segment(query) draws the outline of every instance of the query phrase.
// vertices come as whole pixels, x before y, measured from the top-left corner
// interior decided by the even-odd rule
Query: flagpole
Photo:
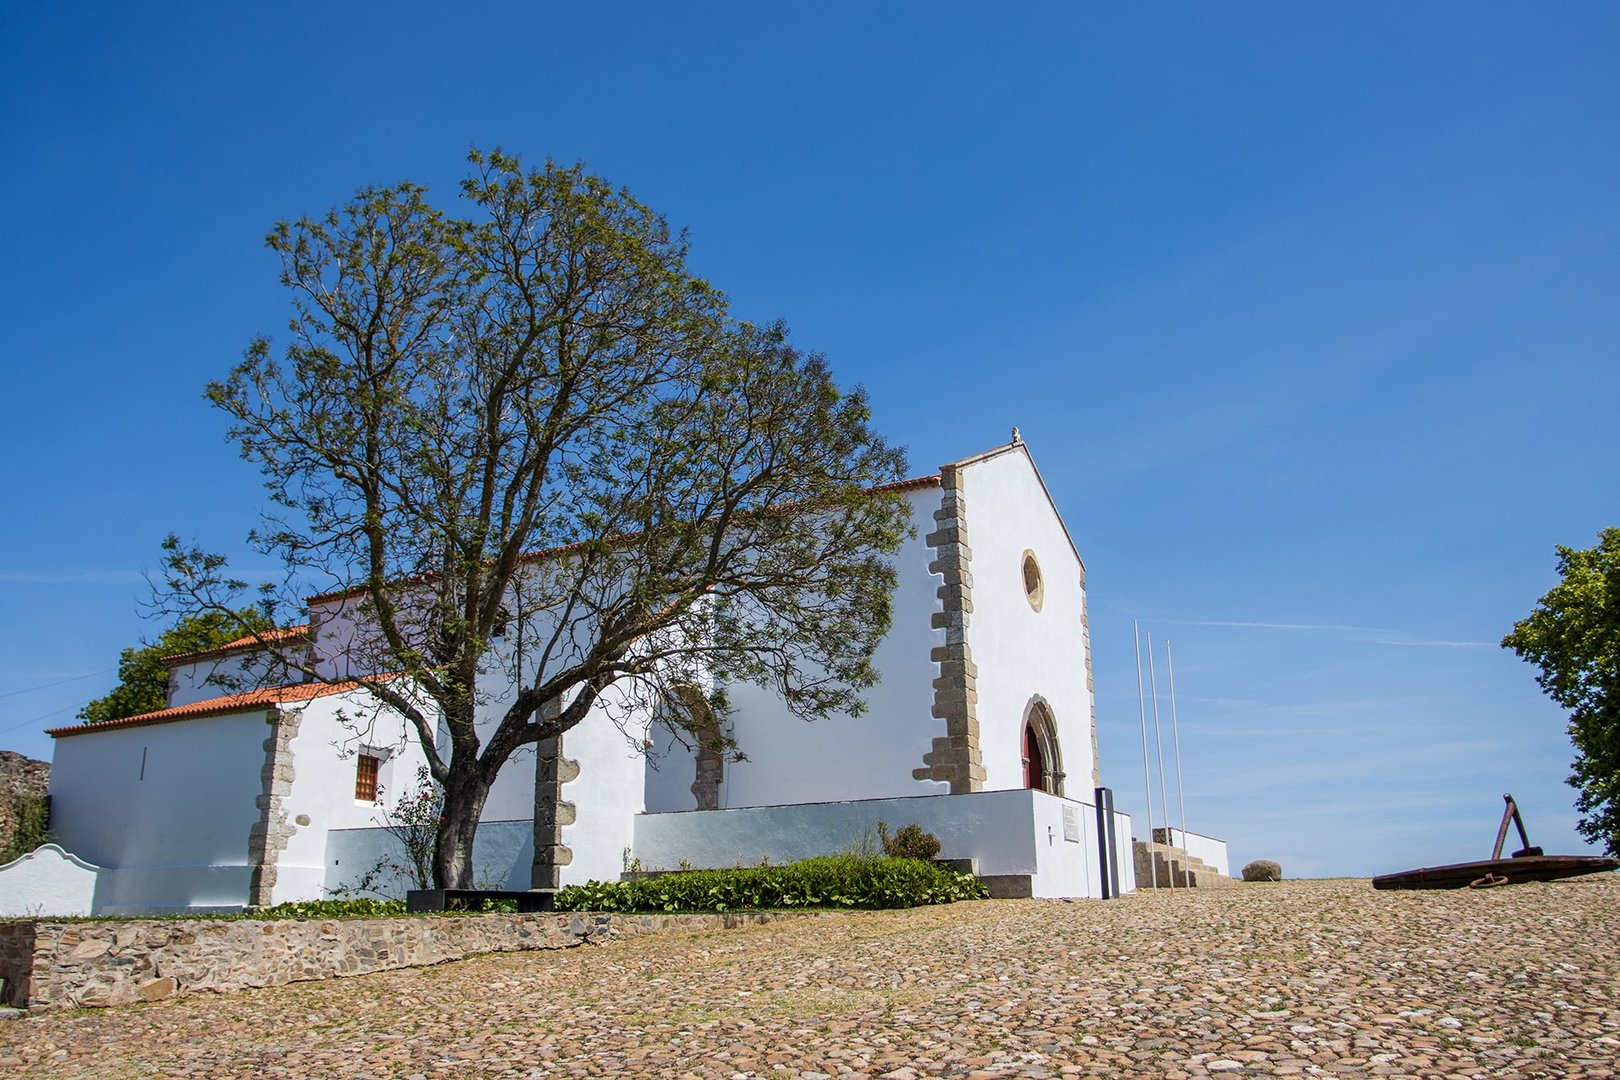
[[[1153,705],[1154,728],[1161,793],[1161,804],[1164,814],[1167,841],[1174,840],[1168,814],[1168,806],[1166,793],[1165,774],[1162,755],[1162,740],[1151,637],[1151,632],[1146,632],[1150,683]],[[1174,870],[1170,874],[1169,888],[1175,889]],[[1166,845],[1174,848],[1173,843]]]
[[[1151,848],[1152,842],[1151,781],[1149,767],[1145,704],[1143,696],[1142,668],[1141,663],[1141,636],[1137,621],[1133,619],[1133,640],[1135,645],[1140,719],[1141,723],[1145,797],[1146,797],[1147,850],[1153,889],[1158,888],[1156,859]]]
[[[1173,670],[1173,657],[1170,640],[1166,638],[1167,667],[1169,682],[1169,690],[1172,715],[1173,742],[1175,766],[1177,775],[1178,801],[1183,832],[1183,843],[1187,843],[1187,831],[1184,795],[1182,780],[1181,758],[1179,748],[1179,731]]]

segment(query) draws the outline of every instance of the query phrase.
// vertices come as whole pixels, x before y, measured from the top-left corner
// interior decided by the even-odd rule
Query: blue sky
[[[389,5],[274,5],[0,5],[0,279],[4,481],[0,497],[0,746],[49,757],[43,731],[110,686],[118,648],[162,629],[140,617],[144,580],[168,531],[231,548],[253,522],[262,492],[199,394],[259,332],[280,332],[288,313],[263,236],[274,220],[325,210],[364,184],[416,179],[450,199],[470,144],[587,163],[692,232],[694,264],[755,321],[781,317],[849,383],[868,387],[881,430],[909,448],[916,473],[1025,433],[1088,564],[1104,780],[1139,815],[1142,789],[1131,619],[1174,644],[1189,827],[1228,838],[1235,862],[1272,856],[1292,875],[1365,874],[1486,855],[1504,790],[1519,796],[1535,843],[1577,852],[1564,720],[1498,640],[1554,581],[1554,544],[1586,546],[1620,518],[1615,422],[1620,413],[1620,109],[1620,9],[1610,4],[1017,4]]]

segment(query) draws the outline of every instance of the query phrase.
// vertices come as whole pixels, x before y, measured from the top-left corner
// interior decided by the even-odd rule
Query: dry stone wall
[[[5,978],[7,1004],[32,1008],[104,1006],[155,1000],[202,990],[225,991],[441,963],[479,953],[560,948],[667,930],[698,931],[730,928],[784,918],[805,918],[799,913],[731,913],[720,915],[634,915],[574,913],[509,915],[493,914],[345,920],[154,920],[0,923],[0,976]]]
[[[8,848],[17,829],[16,803],[19,798],[39,798],[47,793],[50,770],[48,763],[32,759],[12,751],[0,750],[0,852]]]

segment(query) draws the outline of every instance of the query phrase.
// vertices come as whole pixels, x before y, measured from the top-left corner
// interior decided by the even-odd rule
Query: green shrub
[[[16,825],[10,840],[0,852],[0,866],[31,852],[49,841],[48,829],[49,821],[49,800],[47,796],[16,795],[11,802]]]
[[[349,899],[294,901],[276,905],[253,913],[248,917],[260,919],[311,919],[334,918],[392,917],[406,915],[405,901],[367,898],[351,898]]]
[[[910,823],[902,827],[893,837],[889,836],[886,823],[879,820],[878,829],[884,853],[890,857],[907,858],[931,861],[938,856],[942,844],[934,834],[926,832],[916,823]]]
[[[560,890],[555,901],[558,909],[621,912],[708,912],[808,908],[845,908],[868,909],[898,908],[982,898],[987,894],[977,878],[913,859],[840,855],[809,859],[783,866],[693,871],[623,882],[593,882]]]

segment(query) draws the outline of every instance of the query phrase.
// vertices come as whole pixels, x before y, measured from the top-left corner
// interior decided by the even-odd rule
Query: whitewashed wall
[[[870,841],[879,820],[887,822],[892,832],[912,822],[941,839],[940,859],[976,859],[983,875],[1032,875],[1033,895],[1047,897],[1100,897],[1101,871],[1095,806],[1084,801],[1058,798],[1035,790],[1008,790],[968,794],[844,801],[643,815],[636,818],[633,853],[647,869],[676,869],[685,861],[697,868],[757,865],[766,858],[775,864],[848,850]],[[1135,886],[1129,875],[1129,843],[1121,852],[1121,890],[1128,891]],[[1116,832],[1129,837],[1129,818],[1116,813]],[[1072,815],[1073,829],[1065,829],[1065,811]]]
[[[76,857],[56,844],[46,844],[0,867],[0,918],[29,918],[41,916],[87,916],[93,914],[95,897],[100,869]]]
[[[906,493],[915,531],[894,557],[899,581],[893,598],[892,627],[873,657],[882,681],[865,695],[870,710],[859,717],[836,716],[810,723],[794,718],[773,692],[755,686],[737,685],[726,688],[732,703],[735,736],[748,761],[727,764],[720,805],[736,807],[812,801],[943,793],[949,789],[945,783],[914,780],[911,771],[921,767],[935,737],[944,735],[944,722],[930,715],[939,665],[931,659],[931,649],[944,643],[944,632],[931,627],[932,614],[940,609],[939,576],[928,571],[935,554],[923,541],[935,527],[933,517],[941,492],[935,487]]]
[[[643,772],[643,806],[647,812],[669,812],[696,809],[696,797],[692,789],[697,770],[697,748],[691,735],[679,736],[665,725],[653,724],[648,729],[648,747]]]
[[[614,723],[610,711],[616,716],[623,706],[615,689],[610,688],[588,718],[563,736],[563,754],[580,765],[579,778],[562,786],[562,799],[575,804],[576,821],[562,829],[562,842],[571,850],[573,862],[561,872],[563,885],[616,878],[623,868],[626,849],[632,846],[635,816],[644,808],[646,758],[642,747],[647,731],[644,720],[640,727],[626,732]]]
[[[248,837],[260,813],[254,803],[260,791],[265,739],[271,733],[264,709],[256,711],[61,737],[57,738],[50,781],[53,833],[63,848],[102,868],[96,906],[97,914],[241,906],[249,894]]]
[[[1128,814],[1118,811],[1114,813],[1117,852],[1118,885],[1120,894],[1132,892],[1137,888],[1134,873],[1134,851],[1131,839],[1131,820]]]
[[[418,741],[397,712],[368,705],[366,695],[356,692],[315,699],[303,705],[283,708],[299,710],[298,730],[289,747],[294,774],[291,793],[283,798],[279,812],[294,832],[276,858],[277,878],[271,898],[274,903],[324,897],[328,868],[327,841],[329,831],[381,825],[383,806],[395,806],[401,796],[415,791],[417,769],[426,762]],[[380,797],[376,802],[355,800],[358,755],[363,752],[382,758],[378,773]]]
[[[274,664],[263,654],[252,650],[240,650],[219,657],[175,665],[169,670],[168,703],[170,707],[186,705],[279,682],[283,673],[277,672],[274,679],[268,677]]]
[[[1169,830],[1172,845],[1182,849],[1215,869],[1224,876],[1230,876],[1227,846],[1224,840],[1173,828]],[[1154,831],[1156,839],[1162,830],[1156,827]]]
[[[968,642],[978,669],[978,719],[987,790],[1023,787],[1022,742],[1025,714],[1036,695],[1046,701],[1056,722],[1067,796],[1089,798],[1092,790],[1091,694],[1086,685],[1082,566],[1026,452],[1015,449],[965,467],[962,482],[973,580]],[[1041,611],[1033,610],[1026,597],[1022,569],[1025,550],[1035,553],[1044,584]]]

